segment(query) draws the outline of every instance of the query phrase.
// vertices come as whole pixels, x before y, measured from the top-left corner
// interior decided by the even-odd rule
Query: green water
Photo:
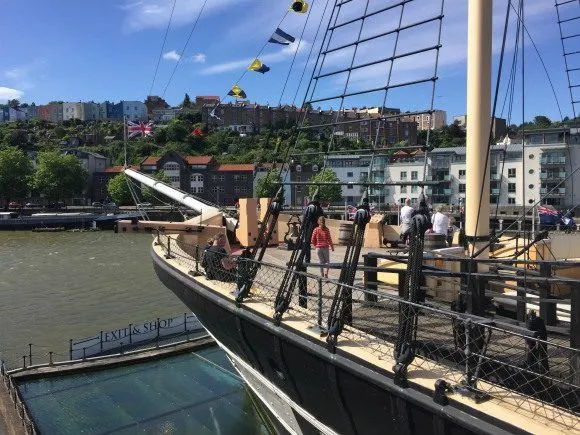
[[[29,353],[29,343],[33,344],[33,362],[48,362],[48,351],[56,352],[55,359],[68,359],[68,343],[70,338],[81,338],[93,335],[101,330],[112,330],[133,323],[167,317],[184,313],[188,309],[158,279],[153,270],[150,255],[151,236],[142,234],[115,234],[111,231],[75,233],[70,232],[52,233],[23,232],[0,232],[0,359],[4,360],[9,368],[22,365],[22,356]]]
[[[104,371],[24,382],[18,387],[31,415],[41,433],[76,434],[104,434],[108,433],[123,434],[143,433],[148,434],[265,434],[272,432],[271,427],[261,420],[240,379],[233,373],[233,369],[222,351],[215,347],[193,353],[137,365],[111,369]]]

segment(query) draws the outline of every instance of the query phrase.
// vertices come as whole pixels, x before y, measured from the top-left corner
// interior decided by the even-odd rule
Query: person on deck
[[[323,266],[324,264],[328,264],[330,259],[329,249],[334,251],[334,245],[328,228],[325,224],[325,216],[320,216],[317,221],[319,226],[314,229],[311,238],[311,244],[315,247],[321,266],[320,268],[322,277],[328,278],[328,268]]]
[[[206,274],[207,278],[211,280],[217,280],[227,282],[232,282],[236,281],[236,262],[231,257],[225,249],[226,239],[225,234],[220,234],[216,236],[214,244],[205,251]]]
[[[449,218],[446,214],[442,212],[443,208],[442,206],[437,206],[436,211],[431,220],[432,224],[433,233],[448,236],[448,230],[450,222]]]
[[[401,227],[400,238],[403,243],[407,243],[408,238],[410,234],[411,226],[410,227],[412,214],[414,210],[411,206],[411,199],[407,198],[405,201],[405,205],[401,208],[400,213],[400,221]]]

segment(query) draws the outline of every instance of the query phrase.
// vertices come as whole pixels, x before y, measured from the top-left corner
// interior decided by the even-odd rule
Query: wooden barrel
[[[424,240],[424,251],[428,251],[447,247],[446,239],[446,235],[433,233],[426,233]]]
[[[348,245],[350,242],[353,229],[352,224],[342,223],[341,223],[339,227],[339,233],[338,244],[341,245]]]

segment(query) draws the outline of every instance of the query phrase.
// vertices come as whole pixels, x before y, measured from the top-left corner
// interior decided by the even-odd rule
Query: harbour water
[[[133,323],[171,316],[186,312],[186,307],[158,281],[151,264],[150,255],[151,236],[140,234],[115,234],[111,231],[82,232],[38,233],[24,231],[20,232],[1,232],[0,237],[0,356],[9,368],[22,365],[22,355],[29,355],[29,343],[32,343],[33,358],[46,360],[47,351],[55,351],[55,359],[67,359],[69,339],[90,336],[101,330],[112,330]]]

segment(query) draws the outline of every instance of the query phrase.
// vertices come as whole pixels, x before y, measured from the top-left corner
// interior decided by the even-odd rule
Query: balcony
[[[501,174],[495,173],[491,173],[490,179],[493,180],[501,180]]]
[[[451,189],[443,189],[443,194],[446,195],[451,195]]]
[[[542,165],[558,165],[565,164],[566,162],[566,157],[564,156],[559,156],[557,157],[542,157],[540,161]]]
[[[548,189],[546,188],[540,188],[540,193],[541,195],[545,195],[548,191]]]
[[[564,171],[560,171],[558,172],[544,172],[540,173],[540,179],[543,180],[560,180],[566,178],[566,172]]]
[[[498,188],[495,188],[491,189],[491,195],[494,196],[499,196],[501,191],[502,190]]]
[[[448,175],[444,175],[443,180],[446,181],[451,181],[451,175],[447,174]]]

